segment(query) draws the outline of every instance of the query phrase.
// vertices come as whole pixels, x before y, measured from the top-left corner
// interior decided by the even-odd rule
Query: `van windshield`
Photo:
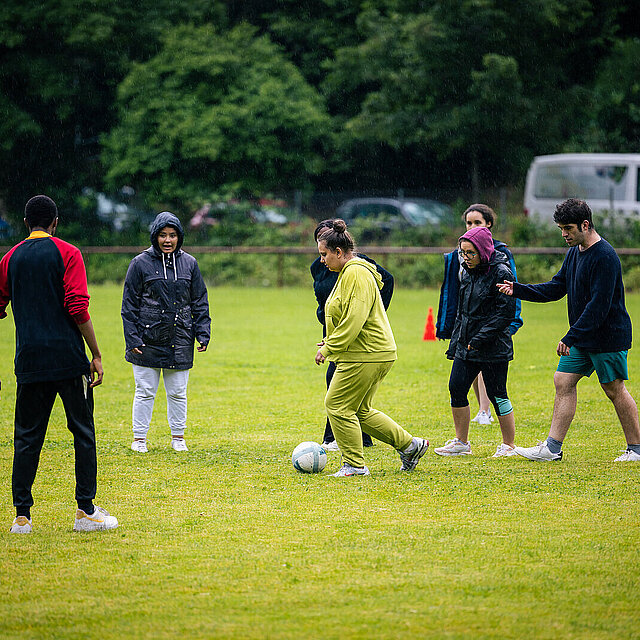
[[[618,200],[625,199],[628,171],[626,166],[586,164],[550,164],[539,166],[536,176],[535,190],[535,196],[539,198],[549,198],[557,200],[563,200],[570,197],[574,197],[587,200],[599,199],[603,200],[612,199]]]

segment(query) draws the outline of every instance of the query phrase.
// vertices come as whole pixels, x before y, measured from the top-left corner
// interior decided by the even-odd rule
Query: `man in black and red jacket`
[[[85,269],[80,250],[54,236],[58,222],[58,212],[54,201],[43,195],[32,197],[26,204],[24,221],[31,235],[10,250],[0,261],[0,318],[6,317],[6,306],[11,303],[16,330],[15,372],[17,380],[12,487],[16,517],[11,528],[12,533],[30,533],[32,529],[30,508],[34,505],[31,490],[34,481],[50,415],[56,396],[60,395],[67,418],[67,425],[74,437],[77,511],[74,526],[74,531],[94,531],[118,527],[117,519],[92,503],[95,497],[97,470],[92,388],[102,383],[103,371],[100,352],[88,310],[89,299]],[[92,353],[91,362],[86,357],[83,338]]]

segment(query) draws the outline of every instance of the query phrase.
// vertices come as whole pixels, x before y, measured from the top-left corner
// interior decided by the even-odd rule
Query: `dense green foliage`
[[[171,205],[182,216],[210,198],[295,190],[376,190],[421,189],[479,193],[483,187],[519,185],[532,155],[562,151],[636,151],[640,129],[640,96],[636,72],[640,43],[640,7],[630,0],[608,3],[597,0],[377,0],[355,3],[344,0],[249,2],[197,0],[48,0],[5,0],[0,7],[0,211],[17,218],[26,197],[39,190],[51,193],[66,210],[74,211],[83,186],[101,190],[131,185],[145,198],[149,208]]]
[[[304,80],[301,74],[265,36],[257,36],[255,28],[242,24],[221,35],[210,27],[178,27],[168,32],[160,53],[145,64],[136,65],[119,87],[120,122],[105,139],[105,164],[110,168],[105,179],[114,187],[129,181],[144,189],[153,200],[177,204],[196,204],[210,198],[215,191],[230,192],[241,190],[253,193],[269,190],[306,187],[310,178],[318,174],[323,167],[322,149],[329,130],[329,120],[320,97]]]
[[[98,503],[119,518],[120,528],[103,534],[73,534],[73,447],[61,403],[56,402],[34,486],[33,535],[20,536],[7,533],[13,516],[10,485],[12,440],[8,426],[0,437],[0,637],[46,640],[147,638],[232,639],[449,639],[614,640],[638,638],[637,563],[640,463],[612,463],[625,442],[614,411],[594,377],[580,383],[578,411],[564,446],[563,462],[534,463],[521,458],[491,459],[499,440],[498,426],[471,426],[472,457],[444,460],[430,450],[413,473],[400,473],[398,455],[382,442],[365,451],[371,477],[340,480],[327,476],[340,466],[340,454],[331,454],[325,473],[309,476],[293,471],[290,454],[298,442],[322,438],[325,369],[312,363],[320,333],[311,290],[223,288],[212,291],[213,338],[207,353],[198,354],[189,381],[188,455],[170,450],[164,391],[159,389],[146,455],[130,451],[133,372],[124,360],[119,287],[92,287],[91,313],[104,357],[105,383],[95,391],[98,460]],[[400,357],[378,391],[375,404],[414,434],[428,437],[435,448],[454,435],[447,386],[450,367],[442,343],[421,341],[426,309],[437,301],[437,291],[397,291],[389,311]],[[543,305],[524,303],[524,326],[515,336],[516,355],[509,371],[509,394],[516,411],[516,443],[529,447],[547,433],[552,411],[556,344],[566,329],[566,307],[561,302]],[[15,388],[12,378],[13,330],[11,319],[0,320],[1,424],[12,425]],[[630,350],[631,394],[640,399],[640,349]],[[627,299],[632,316],[640,317],[640,295]]]

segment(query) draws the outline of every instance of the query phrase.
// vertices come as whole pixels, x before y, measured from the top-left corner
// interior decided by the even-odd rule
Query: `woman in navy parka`
[[[135,388],[132,417],[134,438],[132,450],[142,453],[147,451],[146,440],[161,372],[167,396],[167,414],[172,437],[172,447],[177,451],[187,451],[184,435],[187,412],[187,387],[189,372],[193,365],[194,344],[197,339],[199,352],[206,351],[210,338],[210,321],[207,290],[195,258],[181,250],[184,236],[182,225],[177,217],[168,211],[156,215],[151,230],[151,247],[134,258],[129,265],[124,285],[121,316],[122,315],[126,348],[125,359],[133,365]]]

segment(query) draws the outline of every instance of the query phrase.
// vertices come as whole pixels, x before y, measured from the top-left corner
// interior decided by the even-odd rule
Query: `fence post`
[[[282,288],[284,285],[284,253],[277,253],[277,287]]]

